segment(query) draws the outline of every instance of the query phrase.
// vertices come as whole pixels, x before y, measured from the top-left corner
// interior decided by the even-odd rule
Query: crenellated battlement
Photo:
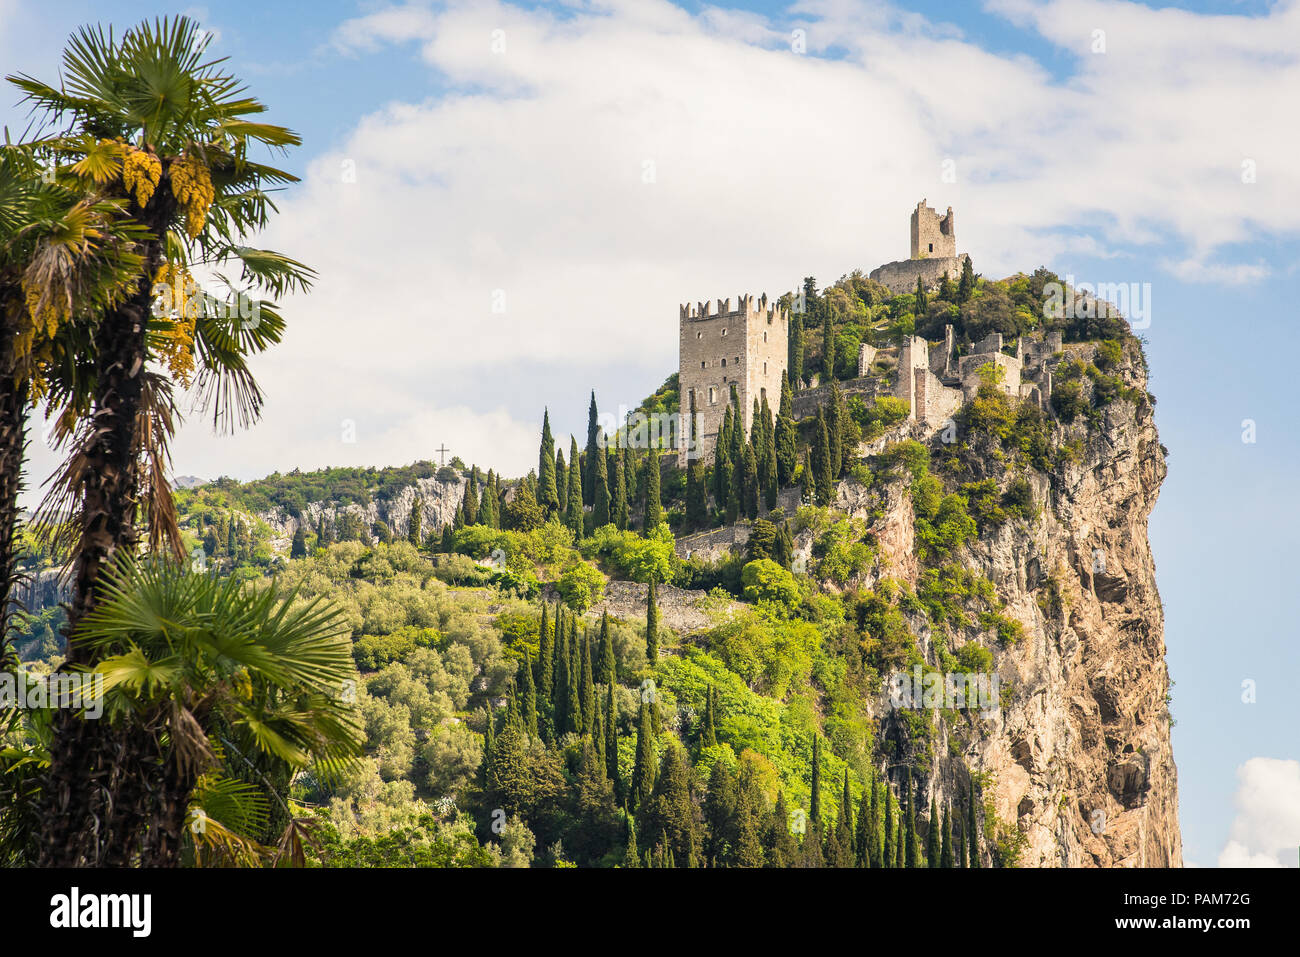
[[[687,303],[679,305],[679,317],[681,321],[706,321],[719,319],[762,318],[770,322],[779,319],[784,320],[788,319],[785,310],[780,307],[764,293],[757,297],[747,294],[738,296],[736,309],[732,308],[730,298],[716,300],[716,307],[706,300],[693,304]]]

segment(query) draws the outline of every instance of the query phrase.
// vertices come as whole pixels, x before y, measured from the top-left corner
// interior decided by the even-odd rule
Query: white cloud
[[[328,45],[347,54],[408,55],[407,43],[438,78],[438,97],[416,102],[393,101],[361,120],[335,151],[315,158],[304,184],[289,193],[266,241],[314,265],[322,276],[314,294],[287,303],[288,339],[255,366],[269,393],[268,416],[250,438],[220,441],[239,475],[338,459],[333,436],[342,417],[382,421],[386,442],[354,450],[374,464],[428,456],[414,426],[423,409],[458,409],[496,409],[511,417],[483,465],[532,461],[540,406],[581,408],[598,369],[623,383],[622,394],[600,394],[602,407],[634,404],[676,367],[677,303],[749,292],[779,294],[812,272],[823,282],[907,255],[907,217],[917,198],[956,208],[960,246],[988,276],[1084,256],[1110,260],[1122,271],[1142,244],[1160,243],[1160,260],[1177,277],[1218,282],[1248,282],[1270,266],[1222,263],[1222,248],[1261,236],[1294,235],[1300,226],[1300,130],[1286,122],[1300,39],[1300,6],[1281,3],[1265,17],[1214,17],[1119,2],[998,0],[989,5],[1042,36],[1041,62],[1070,58],[1076,75],[1060,83],[1034,57],[989,53],[954,29],[880,3],[805,0],[774,19],[708,7],[697,16],[661,0],[605,0],[552,12],[477,1],[387,7],[340,24]],[[178,468],[200,474],[209,441],[192,426],[178,445]],[[1098,25],[1107,31],[1107,53],[1089,54],[1086,41]],[[791,52],[789,31],[807,29],[808,54]],[[1257,182],[1241,182],[1242,159],[1254,160]],[[941,180],[941,163],[951,159],[957,181]],[[1127,272],[1096,281],[1147,280]]]
[[[1256,757],[1248,760],[1237,769],[1238,786],[1234,798],[1236,814],[1232,824],[1229,839],[1220,853],[1217,864],[1222,867],[1295,867],[1300,846],[1300,761]]]

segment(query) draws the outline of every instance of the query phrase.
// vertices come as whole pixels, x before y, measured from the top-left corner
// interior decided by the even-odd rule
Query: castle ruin
[[[682,421],[687,422],[694,399],[696,435],[695,454],[707,459],[712,454],[733,389],[747,433],[752,426],[754,400],[767,399],[774,416],[780,401],[782,377],[788,362],[788,313],[764,296],[741,295],[734,310],[730,299],[718,300],[713,312],[708,302],[679,305],[679,385]]]
[[[965,262],[969,257],[956,251],[954,214],[951,206],[942,217],[922,199],[912,213],[910,223],[910,259],[882,265],[870,273],[870,278],[883,284],[895,295],[915,291],[918,279],[929,289],[936,288],[945,278],[959,280]]]

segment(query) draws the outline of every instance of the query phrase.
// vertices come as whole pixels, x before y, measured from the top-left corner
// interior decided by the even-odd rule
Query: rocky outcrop
[[[992,580],[1006,616],[1024,627],[1023,639],[1006,646],[975,625],[961,636],[990,648],[1001,684],[1010,690],[1001,707],[952,722],[940,720],[932,772],[921,787],[957,808],[965,805],[971,770],[984,778],[986,799],[1006,833],[1021,835],[1019,862],[1027,866],[1171,867],[1183,863],[1177,809],[1177,774],[1170,743],[1169,680],[1164,656],[1163,617],[1146,525],[1167,469],[1145,392],[1139,401],[1112,401],[1095,424],[1058,428],[1058,440],[1075,443],[1077,457],[1056,467],[1050,476],[1030,471],[1032,492],[1040,510],[1037,521],[1011,520],[967,545],[960,564]],[[872,528],[881,546],[887,574],[917,584],[911,511],[901,482],[887,489],[883,513]],[[933,639],[925,615],[911,621],[929,661]],[[901,739],[900,723],[883,706],[881,737]],[[853,512],[860,493],[841,485],[839,505]],[[1146,385],[1139,368],[1127,368],[1124,377],[1141,388]]]
[[[420,479],[413,485],[404,487],[391,498],[384,500],[374,498],[366,505],[354,503],[338,505],[315,502],[308,504],[299,517],[279,509],[258,514],[257,518],[267,523],[273,531],[272,546],[279,551],[286,551],[299,525],[304,524],[310,532],[315,530],[323,513],[336,523],[341,515],[350,513],[358,515],[367,531],[378,521],[384,521],[396,537],[404,535],[409,525],[411,511],[417,498],[421,504],[422,527],[426,533],[439,529],[454,518],[456,510],[464,496],[464,490],[468,480],[463,477],[454,482],[447,482],[432,477]]]

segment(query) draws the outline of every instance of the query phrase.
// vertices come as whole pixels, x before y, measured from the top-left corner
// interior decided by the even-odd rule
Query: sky
[[[553,3],[246,2],[168,9],[145,3],[0,0],[0,71],[55,80],[62,42],[75,27],[186,12],[211,32],[213,49],[305,144],[276,162],[303,178],[279,197],[280,215],[260,241],[318,269],[316,288],[285,303],[289,334],[253,367],[268,396],[263,421],[245,433],[220,437],[195,413],[173,449],[177,474],[248,479],[297,467],[396,465],[433,457],[442,444],[466,461],[518,475],[534,464],[543,405],[558,435],[584,430],[589,389],[605,411],[636,405],[676,369],[678,303],[754,293],[782,294],[811,274],[822,283],[908,255],[908,217],[917,200],[955,209],[958,246],[991,279],[1043,265],[1079,281],[1150,284],[1150,321],[1143,330],[1169,473],[1149,525],[1165,612],[1185,860],[1192,866],[1296,866],[1300,834],[1300,698],[1292,692],[1300,661],[1292,602],[1299,509],[1290,494],[1300,461],[1293,382],[1300,258],[1300,128],[1292,119],[1300,83],[1300,0],[1158,4],[1101,0],[876,3],[846,0],[714,5],[653,0]],[[27,111],[0,92],[0,121],[20,135]],[[31,472],[46,475],[55,457],[35,440]]]

